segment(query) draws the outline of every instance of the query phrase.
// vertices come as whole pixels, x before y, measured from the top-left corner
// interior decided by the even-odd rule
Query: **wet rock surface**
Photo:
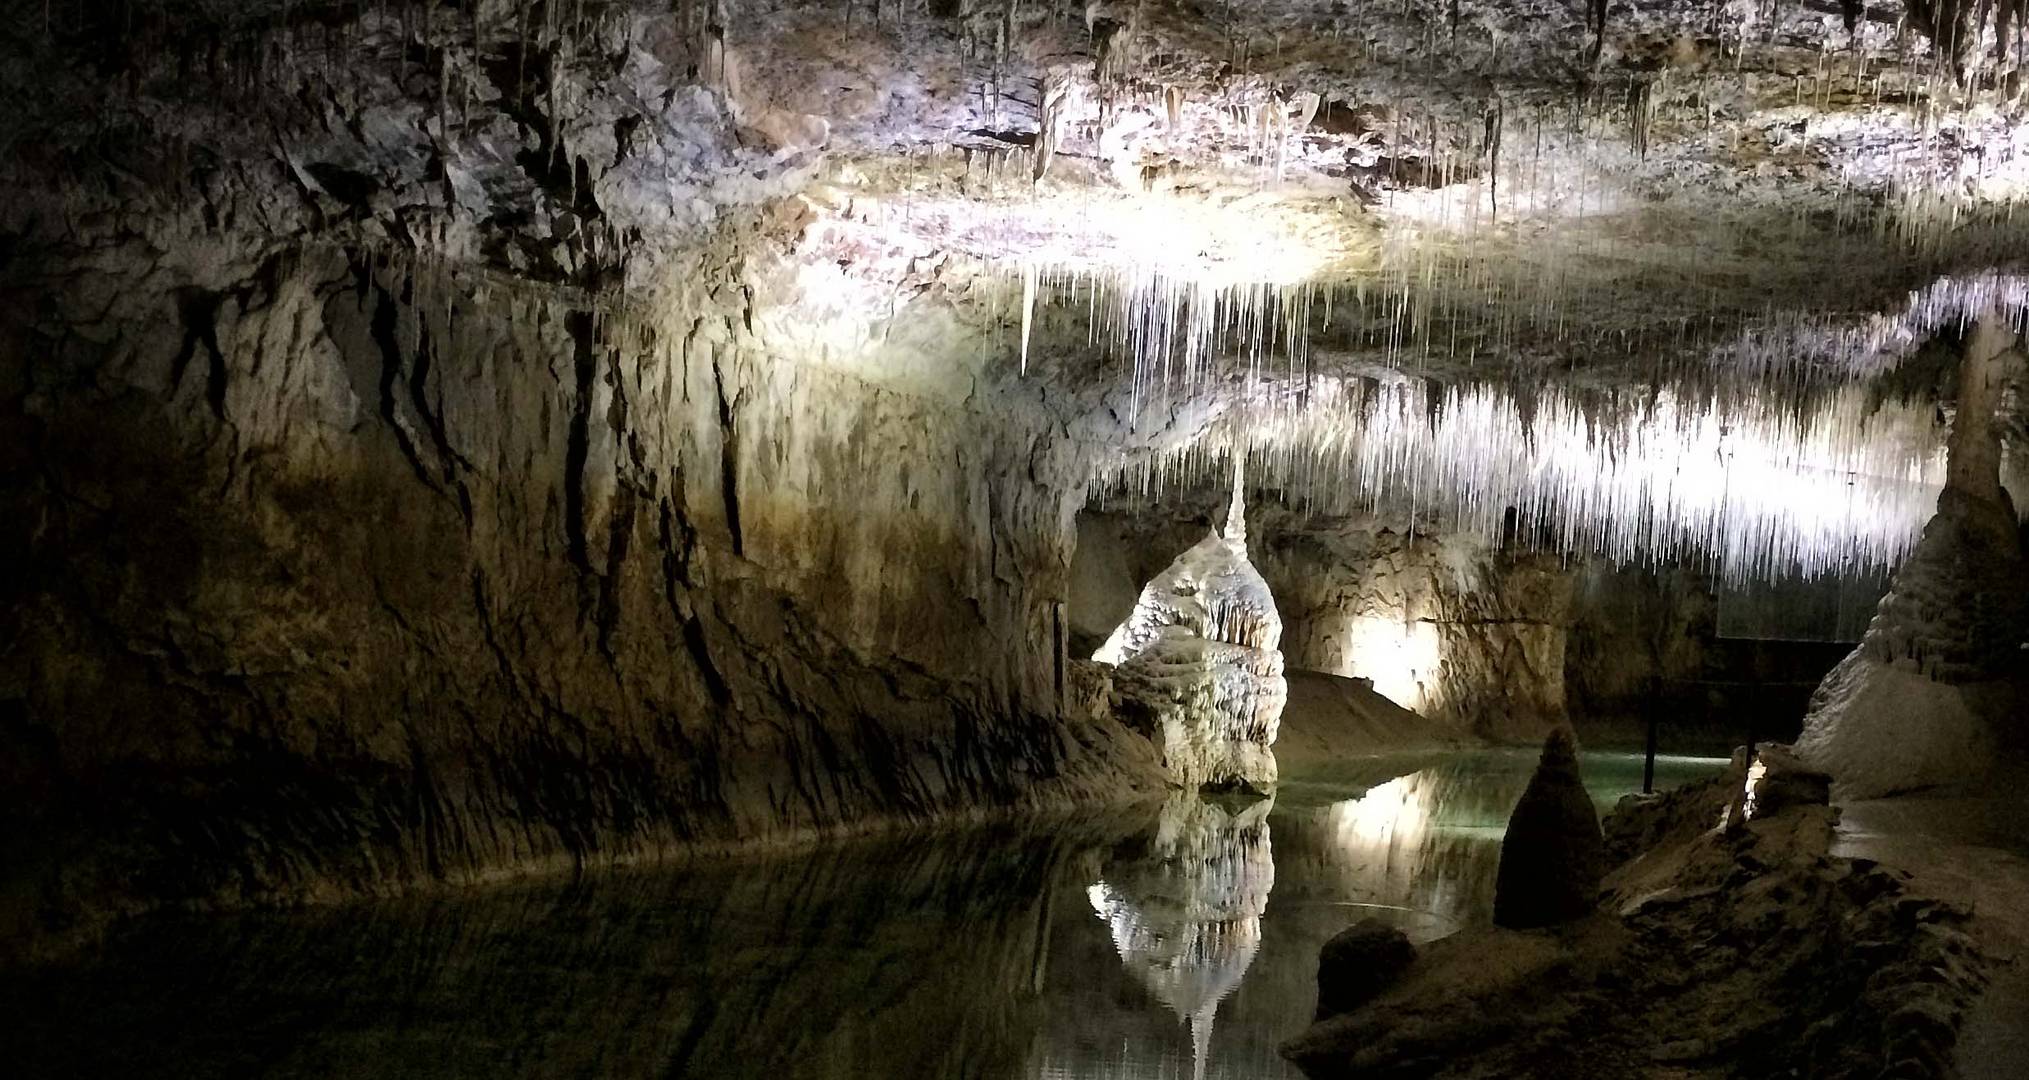
[[[1867,798],[1931,786],[1978,781],[2002,749],[2021,740],[2023,706],[2029,703],[2029,667],[2019,645],[2029,632],[2029,592],[2020,587],[2029,571],[2016,509],[1999,473],[2004,443],[1994,408],[2024,360],[2021,339],[2012,326],[1990,311],[1976,320],[1962,343],[1958,375],[1961,410],[1950,439],[1948,480],[1919,542],[1882,599],[1859,645],[1820,683],[1795,749],[1807,762],[1832,776],[1843,798]]]
[[[1118,717],[1153,740],[1170,782],[1185,789],[1242,787],[1259,792],[1271,791],[1279,773],[1272,749],[1288,694],[1280,649],[1281,623],[1267,585],[1249,561],[1238,477],[1224,535],[1213,533],[1186,551],[1144,588],[1134,608],[1093,658],[1114,665],[1112,703]]]

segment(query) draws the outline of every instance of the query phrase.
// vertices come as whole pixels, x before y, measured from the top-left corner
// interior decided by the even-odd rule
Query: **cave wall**
[[[1063,720],[1060,655],[1075,452],[986,390],[942,393],[878,350],[816,354],[752,307],[762,275],[730,245],[702,249],[652,303],[621,310],[580,293],[333,247],[188,258],[173,273],[140,243],[39,264],[70,286],[2,309],[0,348],[26,359],[4,391],[7,601],[0,629],[0,744],[6,924],[57,930],[111,909],[328,897],[535,868],[628,860],[671,850],[993,805],[1131,795],[1148,784],[1146,747],[1105,722]]]
[[[1814,686],[1850,647],[1843,642],[1719,637],[1719,587],[1710,574],[1692,567],[1617,566],[1597,560],[1576,564],[1566,671],[1569,710],[1583,737],[1620,741],[1644,726],[1653,713],[1662,752],[1720,752],[1749,740],[1794,739]],[[1767,603],[1773,594],[1752,594],[1732,602]]]

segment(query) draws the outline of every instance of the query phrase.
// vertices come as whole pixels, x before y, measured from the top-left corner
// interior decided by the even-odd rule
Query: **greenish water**
[[[1382,916],[1424,941],[1488,917],[1501,830],[1533,767],[1533,752],[1485,751],[1350,763],[1327,774],[1289,776],[1272,805],[1178,799],[1136,815],[881,838],[777,857],[289,914],[140,920],[67,965],[0,974],[0,1054],[12,1076],[793,1077],[1288,1077],[1274,1046],[1309,1023],[1317,948],[1360,917]],[[1586,754],[1584,778],[1602,809],[1641,784],[1638,755]],[[1723,761],[1674,757],[1658,764],[1659,787],[1713,773]]]

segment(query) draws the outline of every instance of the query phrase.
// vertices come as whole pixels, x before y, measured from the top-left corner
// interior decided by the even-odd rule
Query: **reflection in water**
[[[386,901],[310,912],[159,920],[133,926],[79,964],[0,976],[0,1060],[14,1077],[616,1077],[757,1078],[807,1080],[922,1077],[1016,1080],[1037,1037],[1052,908],[1076,880],[1066,855],[1118,835],[1117,825],[1104,832],[985,830],[865,842],[785,856],[599,876],[584,883],[546,882],[426,899]]]
[[[1449,932],[1476,915],[1490,909],[1493,874],[1507,815],[1525,787],[1529,773],[1523,769],[1487,769],[1482,762],[1449,761],[1389,780],[1358,796],[1292,816],[1291,827],[1311,833],[1316,843],[1304,845],[1318,854],[1329,877],[1321,885],[1352,903],[1388,909],[1411,937],[1432,937]]]
[[[135,922],[71,964],[0,973],[0,1056],[13,1076],[520,1077],[904,1078],[1296,1078],[1274,1050],[1312,1015],[1317,949],[1333,934],[1369,914],[1390,919],[1419,941],[1489,917],[1501,829],[1534,764],[1534,752],[1459,754],[1371,787],[1364,777],[1286,782],[1274,803],[1226,804],[1182,797],[1140,818],[966,830],[840,844],[821,850],[303,912]],[[1584,760],[1587,785],[1602,804],[1639,785],[1639,758]],[[1670,764],[1663,775],[1677,781],[1723,762]]]
[[[1219,1003],[1241,983],[1260,946],[1262,922],[1275,872],[1267,820],[1273,799],[1258,801],[1239,809],[1181,794],[1164,805],[1153,843],[1138,857],[1108,865],[1106,878],[1089,887],[1088,896],[1094,911],[1107,923],[1115,950],[1135,979],[1190,1027],[1195,1077],[1204,1077],[1214,1019]]]

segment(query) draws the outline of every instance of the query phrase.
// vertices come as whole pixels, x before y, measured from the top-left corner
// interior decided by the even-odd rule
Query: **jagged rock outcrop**
[[[1796,751],[1813,766],[1831,774],[1841,798],[1865,798],[1928,786],[1971,781],[1983,775],[2002,745],[2021,739],[2029,680],[2029,660],[2020,647],[2029,633],[2029,566],[2013,504],[1999,477],[2000,441],[1993,414],[2011,367],[2023,363],[2017,337],[1992,315],[1974,322],[1964,346],[1946,486],[1916,548],[1896,574],[1860,644],[1826,676],[1814,695]]]
[[[1499,861],[1493,916],[1496,925],[1517,929],[1546,926],[1577,919],[1596,908],[1604,858],[1603,843],[1597,812],[1580,778],[1574,742],[1568,728],[1557,728],[1546,738],[1537,768],[1509,819]]]
[[[1271,789],[1278,775],[1272,750],[1287,692],[1279,646],[1282,627],[1266,583],[1249,561],[1238,471],[1225,534],[1213,533],[1180,556],[1144,588],[1134,608],[1093,658],[1116,666],[1113,681],[1115,710],[1124,720],[1153,739],[1171,783],[1187,789],[1241,786],[1261,792]]]
[[[1487,1080],[1498,1076],[1597,1077],[1687,1073],[1789,1075],[1870,1080],[1879,1076],[1947,1076],[1954,1035],[1982,981],[1982,959],[1966,933],[1967,911],[1911,892],[1906,876],[1867,861],[1830,857],[1832,809],[1792,805],[1729,830],[1714,827],[1745,777],[1738,771],[1635,806],[1639,820],[1613,830],[1633,858],[1605,879],[1614,901],[1605,912],[1543,929],[1477,928],[1422,946],[1402,979],[1353,1010],[1320,1020],[1280,1048],[1312,1080],[1395,1075]]]

